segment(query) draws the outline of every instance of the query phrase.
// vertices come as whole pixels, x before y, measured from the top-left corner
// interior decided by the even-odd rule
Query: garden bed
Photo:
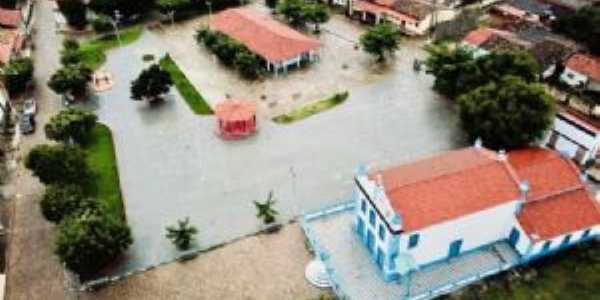
[[[331,97],[326,99],[311,103],[294,110],[289,113],[277,116],[273,118],[273,121],[280,124],[287,124],[301,120],[309,117],[313,115],[330,109],[344,102],[348,98],[349,94],[347,91],[342,93],[338,93]]]
[[[79,51],[80,51],[83,63],[87,66],[94,70],[99,68],[106,60],[106,56],[105,52],[113,48],[127,45],[136,41],[143,33],[143,25],[136,25],[131,27],[120,30],[119,39],[115,34],[111,34],[82,43]]]
[[[90,192],[100,203],[106,207],[107,212],[119,218],[125,219],[124,205],[123,204],[116,158],[112,136],[110,129],[105,125],[97,123],[96,127],[92,130],[90,142],[83,147],[87,153],[87,162],[95,177]]]
[[[181,95],[194,113],[202,115],[208,115],[213,114],[213,111],[207,102],[191,83],[172,58],[167,53],[159,62],[161,67],[170,74],[175,85]]]

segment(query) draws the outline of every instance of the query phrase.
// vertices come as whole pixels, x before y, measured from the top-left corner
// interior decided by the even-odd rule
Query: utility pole
[[[119,45],[120,46],[122,46],[119,30],[118,26],[122,16],[119,10],[115,10],[114,13],[114,19],[112,22],[113,26],[115,30],[115,34],[116,34]]]

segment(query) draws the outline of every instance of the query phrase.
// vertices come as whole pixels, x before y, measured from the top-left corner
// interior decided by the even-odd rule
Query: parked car
[[[23,110],[23,114],[26,115],[30,115],[32,116],[36,114],[37,112],[37,104],[35,100],[31,98],[32,99],[29,99],[25,100]]]
[[[26,115],[24,114],[21,119],[19,125],[21,133],[26,134],[30,134],[34,132],[35,130],[35,120],[33,115]]]

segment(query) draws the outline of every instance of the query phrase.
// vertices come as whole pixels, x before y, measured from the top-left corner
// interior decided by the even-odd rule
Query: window
[[[543,246],[541,252],[543,253],[549,251],[551,243],[551,241],[546,241]]]
[[[385,229],[383,225],[381,223],[379,226],[379,237],[381,241],[385,240]]]
[[[419,234],[412,234],[409,238],[409,243],[408,247],[409,249],[413,248],[417,246],[419,241]]]
[[[581,238],[583,239],[587,238],[590,234],[591,233],[591,229],[586,229],[583,233]]]
[[[566,236],[565,237],[562,243],[564,245],[565,245],[569,243],[571,238],[571,235],[570,234]]]
[[[369,223],[373,226],[375,226],[375,212],[372,210],[370,210],[369,217]]]
[[[366,202],[363,198],[361,205],[361,209],[363,213],[366,213]]]
[[[567,77],[570,79],[573,79],[574,77],[575,76],[571,73],[567,73]]]

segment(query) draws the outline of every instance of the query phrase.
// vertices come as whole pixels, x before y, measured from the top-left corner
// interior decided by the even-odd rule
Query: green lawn
[[[100,67],[106,60],[106,56],[105,52],[113,48],[130,44],[137,40],[143,32],[143,25],[138,25],[120,30],[120,35],[121,45],[115,35],[110,35],[100,38],[95,39],[82,43],[79,51],[81,54],[83,62],[89,67],[94,70]]]
[[[189,106],[196,114],[205,115],[209,115],[213,113],[213,111],[206,101],[191,83],[172,58],[168,54],[159,60],[160,66],[170,74],[177,89]]]
[[[96,177],[93,182],[94,186],[90,189],[93,196],[107,208],[108,212],[120,218],[125,218],[124,210],[121,193],[119,177],[111,130],[105,125],[98,123],[92,132],[92,136],[89,143],[84,148],[87,154],[87,161],[92,171]]]
[[[521,270],[522,277],[508,279],[508,273],[501,274],[485,281],[488,288],[483,292],[481,287],[471,286],[458,297],[447,297],[448,299],[465,300],[477,299],[486,300],[528,300],[532,299],[543,300],[591,300],[600,299],[600,242],[589,242],[588,243],[547,258]],[[536,274],[527,279],[525,274],[531,274],[533,269]]]
[[[332,108],[344,102],[348,98],[349,94],[348,92],[344,92],[336,94],[330,98],[311,103],[301,107],[289,113],[277,116],[273,118],[273,121],[280,124],[287,124],[307,118],[313,115]]]

